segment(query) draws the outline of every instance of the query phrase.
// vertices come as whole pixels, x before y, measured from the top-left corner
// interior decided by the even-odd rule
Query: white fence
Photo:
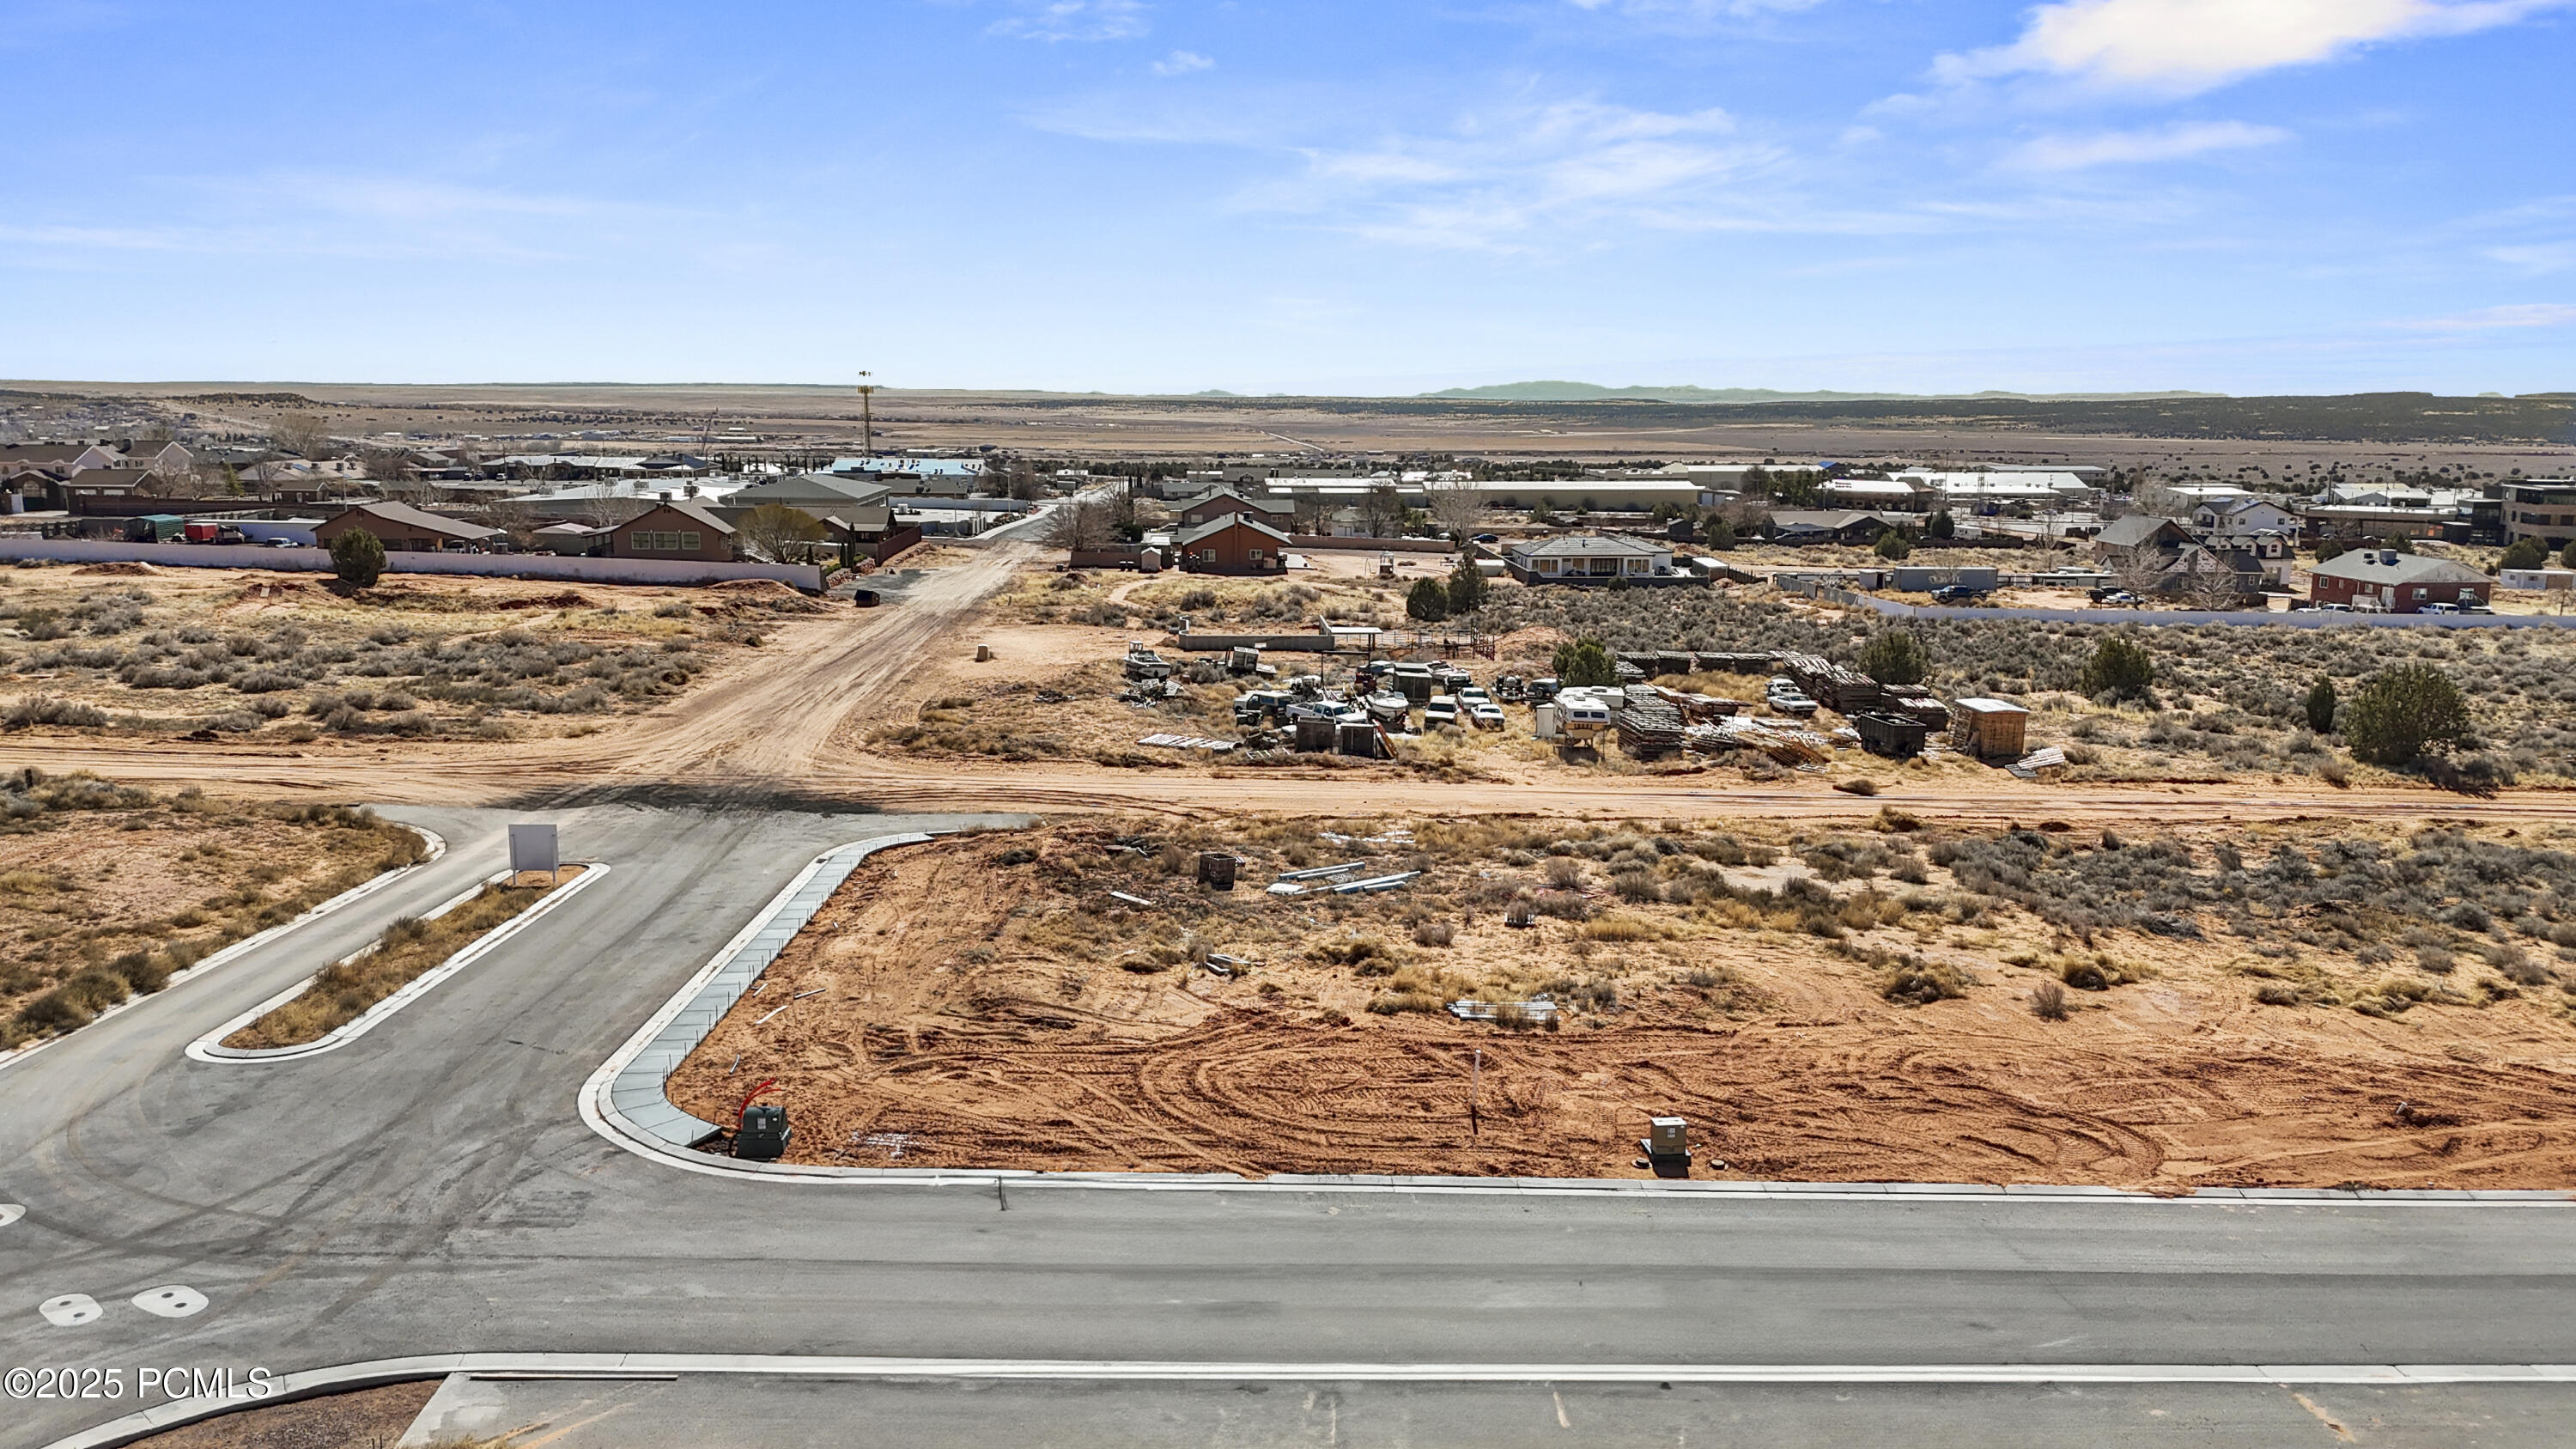
[[[535,554],[483,554],[388,552],[385,572],[687,586],[746,579],[772,579],[813,594],[823,590],[823,572],[819,566],[730,562],[572,557]],[[0,560],[41,559],[68,562],[145,562],[158,566],[262,569],[288,572],[329,573],[332,565],[326,549],[207,544],[160,544],[0,535]]]
[[[1825,585],[1784,583],[1785,589],[1827,602],[1866,609],[1891,618],[1936,620],[2020,619],[2095,624],[2277,626],[2309,628],[2374,627],[2503,628],[2536,627],[2576,627],[2576,616],[2440,614],[2350,613],[2311,610],[2280,612],[2249,610],[2176,610],[1950,606],[1919,606]]]

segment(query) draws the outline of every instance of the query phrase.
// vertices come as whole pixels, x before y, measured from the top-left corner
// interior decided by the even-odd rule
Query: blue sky
[[[2576,0],[1502,0],[1498,3],[1150,3],[1146,0],[881,0],[860,4],[8,2],[0,4],[0,65],[13,77],[0,240],[0,375],[47,378],[848,382],[864,367],[895,387],[1398,392],[1526,378],[1868,390],[2544,391],[2576,387]]]

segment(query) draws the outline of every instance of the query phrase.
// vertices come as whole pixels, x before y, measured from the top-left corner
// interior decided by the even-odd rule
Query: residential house
[[[1221,488],[1210,491],[1182,504],[1179,510],[1179,521],[1184,528],[1211,521],[1217,518],[1240,514],[1283,530],[1292,529],[1295,510],[1294,505],[1286,500],[1257,499],[1230,489]]]
[[[389,552],[483,552],[503,536],[500,530],[434,514],[398,502],[384,501],[354,505],[314,528],[316,544],[327,549],[342,535],[360,528],[376,537]]]
[[[2272,560],[2261,558],[2262,550],[2251,545],[2214,548],[2201,542],[2179,520],[2135,513],[2108,523],[2091,541],[2095,560],[2120,575],[2126,587],[2161,594],[2193,594],[2234,602],[2258,595],[2267,576],[2287,584],[2289,560],[2286,539],[2269,545]]]
[[[1663,544],[1635,538],[1598,535],[1562,535],[1513,544],[1506,548],[1503,561],[1508,572],[1521,583],[1605,584],[1618,579],[1641,581],[1672,577],[1672,550]]]
[[[865,477],[807,473],[770,479],[735,490],[726,500],[724,515],[737,522],[750,509],[774,503],[798,509],[818,518],[885,502],[893,492],[885,484]]]
[[[735,558],[734,525],[717,516],[708,505],[691,499],[664,502],[607,530],[610,556],[618,558],[688,560],[722,562]]]
[[[1773,541],[1788,544],[1874,544],[1882,534],[1899,526],[1898,522],[1876,512],[1849,510],[1776,510],[1770,515],[1769,530]],[[1901,522],[1910,527],[1919,521],[1909,517]]]
[[[35,467],[59,478],[87,469],[114,467],[126,461],[115,450],[103,445],[84,443],[45,443],[0,446],[0,472]]]
[[[1236,575],[1284,573],[1291,540],[1288,534],[1246,514],[1230,514],[1175,531],[1174,545],[1180,555],[1179,565],[1184,571]]]
[[[2269,500],[2248,494],[2202,501],[2193,506],[2189,516],[2191,526],[2210,542],[2230,542],[2268,531],[2295,536],[2300,526],[2298,517],[2288,509]]]
[[[124,466],[160,471],[169,476],[176,476],[194,467],[195,458],[188,448],[167,439],[126,442],[119,445]]]
[[[2428,603],[2488,603],[2494,581],[2478,570],[2450,560],[2390,550],[2366,549],[2346,552],[2311,569],[2311,602],[2347,604],[2358,609],[2396,613],[2419,613]]]

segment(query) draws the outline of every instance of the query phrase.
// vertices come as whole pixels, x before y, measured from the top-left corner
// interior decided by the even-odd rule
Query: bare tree
[[[271,429],[271,436],[277,446],[311,460],[318,460],[333,453],[327,420],[318,414],[296,412],[281,415]]]
[[[2169,576],[2172,561],[2152,547],[2134,547],[2115,554],[2108,562],[2108,567],[2121,588],[2141,598],[2147,598],[2157,594]]]
[[[1431,488],[1428,498],[1428,511],[1443,531],[1462,543],[1476,531],[1483,514],[1483,497],[1472,483],[1451,483]]]
[[[2193,607],[2208,610],[2223,610],[2235,608],[2242,602],[2247,592],[2243,579],[2224,556],[2212,550],[2202,550],[2187,559],[2188,572],[2182,585],[2182,592]]]
[[[1328,532],[1330,511],[1324,498],[1315,494],[1297,494],[1292,501],[1293,532],[1318,537]]]
[[[1078,499],[1059,505],[1048,525],[1047,538],[1049,545],[1073,551],[1099,551],[1111,548],[1115,540],[1111,505],[1104,500]]]
[[[1396,488],[1389,484],[1378,484],[1370,487],[1363,496],[1361,504],[1362,515],[1369,537],[1386,537],[1404,511]]]
[[[806,512],[783,504],[767,503],[754,508],[736,522],[737,533],[748,546],[775,562],[812,562],[816,546],[828,534],[823,524]]]

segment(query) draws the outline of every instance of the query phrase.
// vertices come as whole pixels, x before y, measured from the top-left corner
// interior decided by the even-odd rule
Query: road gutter
[[[584,888],[591,880],[607,875],[611,867],[601,862],[572,862],[584,866],[581,874],[554,889],[349,1021],[313,1041],[279,1048],[239,1049],[220,1045],[225,1038],[306,993],[320,973],[310,976],[191,1042],[183,1052],[190,1059],[211,1064],[274,1063],[319,1055],[349,1044],[469,965],[483,957]],[[435,919],[475,899],[486,887],[514,877],[507,868],[481,880],[423,915],[422,919]],[[374,943],[335,965],[358,959],[376,947]]]
[[[182,984],[229,964],[303,926],[334,913],[438,861],[448,848],[445,840],[433,831],[400,822],[391,822],[425,840],[428,852],[418,861],[379,875],[319,904],[292,919],[234,943],[173,974],[160,991],[132,996],[103,1010],[77,1031],[44,1038],[0,1055],[0,1071],[127,1009],[163,997]]]
[[[215,1396],[179,1399],[56,1440],[46,1449],[108,1449],[220,1413],[376,1386],[463,1374],[476,1377],[629,1378],[689,1374],[753,1375],[815,1379],[916,1379],[1107,1382],[1217,1382],[1628,1383],[1901,1385],[1926,1384],[2362,1385],[2387,1387],[2576,1382],[2576,1365],[2216,1364],[1775,1365],[1278,1363],[947,1359],[738,1354],[454,1353],[359,1362],[286,1374],[259,1401]]]

